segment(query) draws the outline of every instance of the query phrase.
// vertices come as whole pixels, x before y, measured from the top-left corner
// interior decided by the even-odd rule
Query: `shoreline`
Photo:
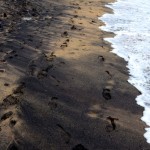
[[[97,19],[106,12],[112,12],[111,9],[104,7],[106,1],[88,0],[85,2],[81,0],[71,1],[51,0],[35,1],[32,0],[26,7],[32,15],[32,20],[26,21],[20,19],[27,16],[23,12],[18,19],[14,17],[19,23],[15,22],[14,29],[9,34],[5,36],[6,31],[2,30],[4,43],[0,45],[1,55],[4,59],[2,66],[5,71],[1,73],[1,90],[5,94],[0,96],[0,116],[1,120],[0,125],[0,149],[9,149],[16,146],[19,149],[37,149],[48,150],[49,148],[59,150],[76,150],[80,149],[97,150],[103,149],[116,150],[121,148],[123,150],[130,149],[134,150],[149,149],[149,146],[143,136],[145,125],[140,119],[142,115],[143,109],[136,104],[135,98],[139,93],[134,87],[127,82],[129,76],[125,60],[110,52],[112,46],[103,40],[104,37],[114,36],[112,33],[105,32],[100,30],[99,27],[105,24]],[[114,125],[112,122],[114,119]]]
[[[146,54],[149,50],[145,51],[142,47],[142,45],[147,45],[148,41],[145,40],[149,38],[144,36],[148,35],[147,34],[146,29],[149,30],[146,28],[143,32],[141,28],[138,31],[138,27],[134,27],[136,23],[138,26],[139,22],[140,18],[147,15],[147,13],[142,12],[141,14],[141,10],[145,8],[144,5],[140,10],[135,7],[134,9],[134,4],[130,4],[130,0],[126,2],[128,6],[128,10],[130,6],[130,8],[131,12],[128,12],[125,8],[119,12],[117,13],[119,10],[123,1],[119,4],[119,2],[116,2],[110,6],[108,5],[109,8],[114,9],[114,15],[108,14],[107,14],[100,19],[107,23],[107,25],[102,27],[101,29],[105,31],[110,31],[115,33],[117,35],[113,38],[103,39],[111,43],[113,48],[112,53],[114,53],[128,62],[127,69],[128,67],[129,73],[129,77],[128,82],[136,88],[139,92],[140,93],[136,98],[137,105],[141,106],[144,110],[143,115],[140,119],[146,124],[147,128],[145,128],[145,132],[143,136],[146,138],[148,144],[149,142],[150,144],[149,139],[149,118],[148,120],[149,112],[149,106],[148,108],[149,99],[147,93],[149,93],[148,88],[148,83],[144,80],[147,80],[148,76],[145,72],[149,72],[147,68],[148,68],[148,57]],[[137,10],[134,16],[139,16],[132,19],[130,18],[127,19],[125,15],[134,12],[135,8]],[[140,56],[145,57],[144,63],[143,61],[136,62],[137,59],[141,60]],[[117,14],[123,14],[118,17],[118,20],[115,20]],[[129,23],[125,23],[123,23],[129,20],[131,19],[133,21]],[[137,6],[140,5],[141,1],[137,2]],[[145,19],[145,27],[147,26],[147,22]],[[144,41],[140,43],[138,39],[140,36],[140,41]],[[110,18],[112,18],[113,23],[111,23]],[[124,20],[124,22],[123,21],[119,22],[117,21],[119,20]],[[125,55],[124,51],[128,51]],[[117,29],[122,28],[122,31]],[[134,44],[130,44],[133,42],[134,40]],[[138,47],[134,46],[138,44]],[[135,29],[130,29],[133,27]],[[125,40],[128,39],[128,41]],[[127,35],[130,34],[129,36]]]

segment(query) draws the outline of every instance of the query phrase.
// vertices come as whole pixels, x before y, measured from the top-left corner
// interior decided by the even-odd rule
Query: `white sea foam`
[[[32,17],[23,17],[22,20],[27,21],[33,20],[32,19]]]
[[[129,68],[130,76],[128,81],[138,89],[142,94],[136,98],[137,104],[138,104],[144,107],[143,117],[141,119],[149,126],[150,126],[150,1],[148,0],[135,0],[137,1],[129,0],[118,0],[117,2],[106,5],[108,7],[113,9],[114,10],[114,14],[106,14],[99,18],[101,20],[105,22],[106,26],[99,27],[103,30],[109,32],[113,32],[117,35],[113,38],[105,38],[105,40],[110,42],[111,43],[112,43],[113,50],[112,52],[117,54],[121,57],[123,57],[127,62],[128,60],[128,65],[127,67]],[[150,127],[148,127],[149,128],[145,128],[146,132],[144,136],[147,140],[148,143],[150,143]]]

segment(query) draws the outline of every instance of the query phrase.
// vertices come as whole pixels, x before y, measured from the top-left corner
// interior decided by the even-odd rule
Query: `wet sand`
[[[1,92],[0,99],[0,150],[10,149],[31,150],[144,150],[149,150],[150,146],[143,137],[145,125],[140,119],[142,115],[143,108],[137,105],[135,100],[136,96],[140,94],[136,89],[127,82],[128,76],[127,63],[122,59],[111,52],[111,45],[103,40],[104,37],[114,37],[113,33],[101,31],[98,27],[105,24],[97,19],[106,12],[112,13],[112,11],[103,5],[112,1],[108,0],[42,0],[20,1],[2,0],[0,3],[0,88]]]

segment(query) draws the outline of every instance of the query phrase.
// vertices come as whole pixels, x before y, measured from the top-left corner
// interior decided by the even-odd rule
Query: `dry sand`
[[[150,150],[150,146],[143,137],[145,124],[140,119],[143,109],[136,104],[135,97],[140,93],[132,86],[127,82],[128,74],[125,61],[112,53],[110,44],[104,41],[103,38],[113,36],[113,33],[109,33],[99,30],[98,27],[105,24],[98,20],[98,17],[107,12],[112,13],[112,10],[104,7],[105,3],[110,2],[110,0],[40,0],[23,1],[1,0],[0,3],[0,86],[1,93],[0,98],[0,150],[8,149],[13,150],[19,149],[20,150]]]

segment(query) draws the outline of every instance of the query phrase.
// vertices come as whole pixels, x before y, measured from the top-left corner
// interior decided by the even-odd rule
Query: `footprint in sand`
[[[13,94],[17,94],[15,95],[19,94],[23,94],[23,88],[25,88],[25,83],[23,81],[13,92]]]
[[[40,79],[46,77],[47,77],[48,73],[49,70],[54,67],[53,64],[52,64],[47,67],[38,67],[38,65],[36,65],[35,61],[33,61],[29,64],[28,68],[28,72],[27,70],[28,74],[28,75],[33,76],[34,76]],[[56,56],[54,53],[54,52],[49,53],[51,54],[47,54],[43,53],[43,56],[46,62],[47,61],[50,62],[48,61],[53,61]]]
[[[45,78],[43,77],[47,77],[48,74],[47,71],[43,70],[41,71],[39,71],[38,75],[37,73],[37,78],[40,79]]]
[[[37,66],[34,64],[30,64],[28,67],[29,71],[28,69],[28,75],[34,76],[36,74],[37,70]]]
[[[13,115],[13,112],[11,111],[8,112],[2,115],[1,120],[2,121],[3,121],[9,118]]]
[[[12,127],[14,127],[16,125],[17,121],[15,120],[10,120],[9,126]]]
[[[78,15],[74,15],[74,18],[78,18]]]
[[[50,52],[52,53],[49,55],[45,55],[47,61],[53,61],[54,59],[55,57],[56,59],[56,54],[55,56],[54,52]]]
[[[63,37],[67,37],[69,35],[67,31],[64,32],[60,35]]]
[[[106,127],[106,131],[108,132],[112,132],[110,131],[116,130],[116,125],[115,121],[116,121],[120,120],[118,118],[114,118],[110,116],[106,118],[110,121],[111,125],[112,126],[108,125]]]
[[[5,84],[3,85],[8,87],[10,84],[6,83],[3,83]]]
[[[5,108],[10,106],[15,105],[19,103],[19,99],[17,97],[10,95],[8,95],[3,101],[0,105],[1,107],[5,107]]]
[[[7,150],[20,150],[17,148],[17,144],[14,142],[13,142],[8,146]]]
[[[65,42],[59,47],[63,48],[68,47],[67,43]]]
[[[60,83],[60,81],[53,75],[50,76],[58,82],[56,83]]]
[[[65,143],[68,144],[69,144],[70,140],[71,140],[71,136],[69,132],[68,132],[59,124],[56,125],[62,130],[62,131],[65,135],[66,138],[63,139],[65,139]]]
[[[6,64],[6,60],[5,59],[1,59],[3,60],[0,60],[0,63],[4,64],[5,62]]]
[[[110,89],[103,89],[102,96],[103,94],[103,96],[106,100],[110,100],[111,98]]]
[[[68,47],[68,44],[70,40],[69,39],[65,39],[67,40],[59,47],[63,48]]]
[[[70,40],[71,39],[66,39],[65,43],[66,42],[69,42]]]
[[[83,144],[79,144],[77,145],[76,146],[71,149],[73,150],[89,150],[82,145]]]
[[[71,28],[71,30],[76,30],[77,28],[74,24]]]
[[[75,9],[74,13],[78,13]]]
[[[69,21],[69,23],[74,24],[75,23],[72,17]]]
[[[93,20],[90,22],[91,24],[96,23],[96,22],[97,21]]]
[[[98,58],[100,62],[103,61],[104,63],[105,59],[104,57],[100,55],[99,57],[98,55]]]
[[[112,132],[113,130],[112,126],[110,125],[106,125],[105,129],[107,133],[108,132]]]
[[[0,72],[3,73],[7,70],[4,69],[0,69]]]
[[[74,30],[82,31],[81,30],[85,28],[78,28],[74,25],[69,29]]]
[[[75,6],[79,6],[79,4],[77,3],[69,3]]]
[[[105,71],[110,77],[111,79],[112,77],[112,76],[110,72],[109,71]]]
[[[51,97],[51,100],[57,100],[58,98],[54,96],[55,97]]]
[[[56,100],[58,100],[58,98],[54,96],[52,97],[51,98],[51,99],[48,104],[48,106],[52,109],[50,110],[56,109],[58,105]]]
[[[15,53],[17,52],[13,50],[11,51],[6,52],[6,56],[5,57],[10,59],[14,59],[13,58],[18,56],[19,55]]]
[[[37,77],[38,79],[42,79],[48,76],[48,74],[49,70],[53,68],[54,66],[52,65],[54,64],[50,65],[46,68],[41,70],[41,71],[38,72]]]
[[[56,109],[58,105],[57,104],[56,102],[52,101],[51,100],[48,104],[48,106],[49,106],[51,110]]]

